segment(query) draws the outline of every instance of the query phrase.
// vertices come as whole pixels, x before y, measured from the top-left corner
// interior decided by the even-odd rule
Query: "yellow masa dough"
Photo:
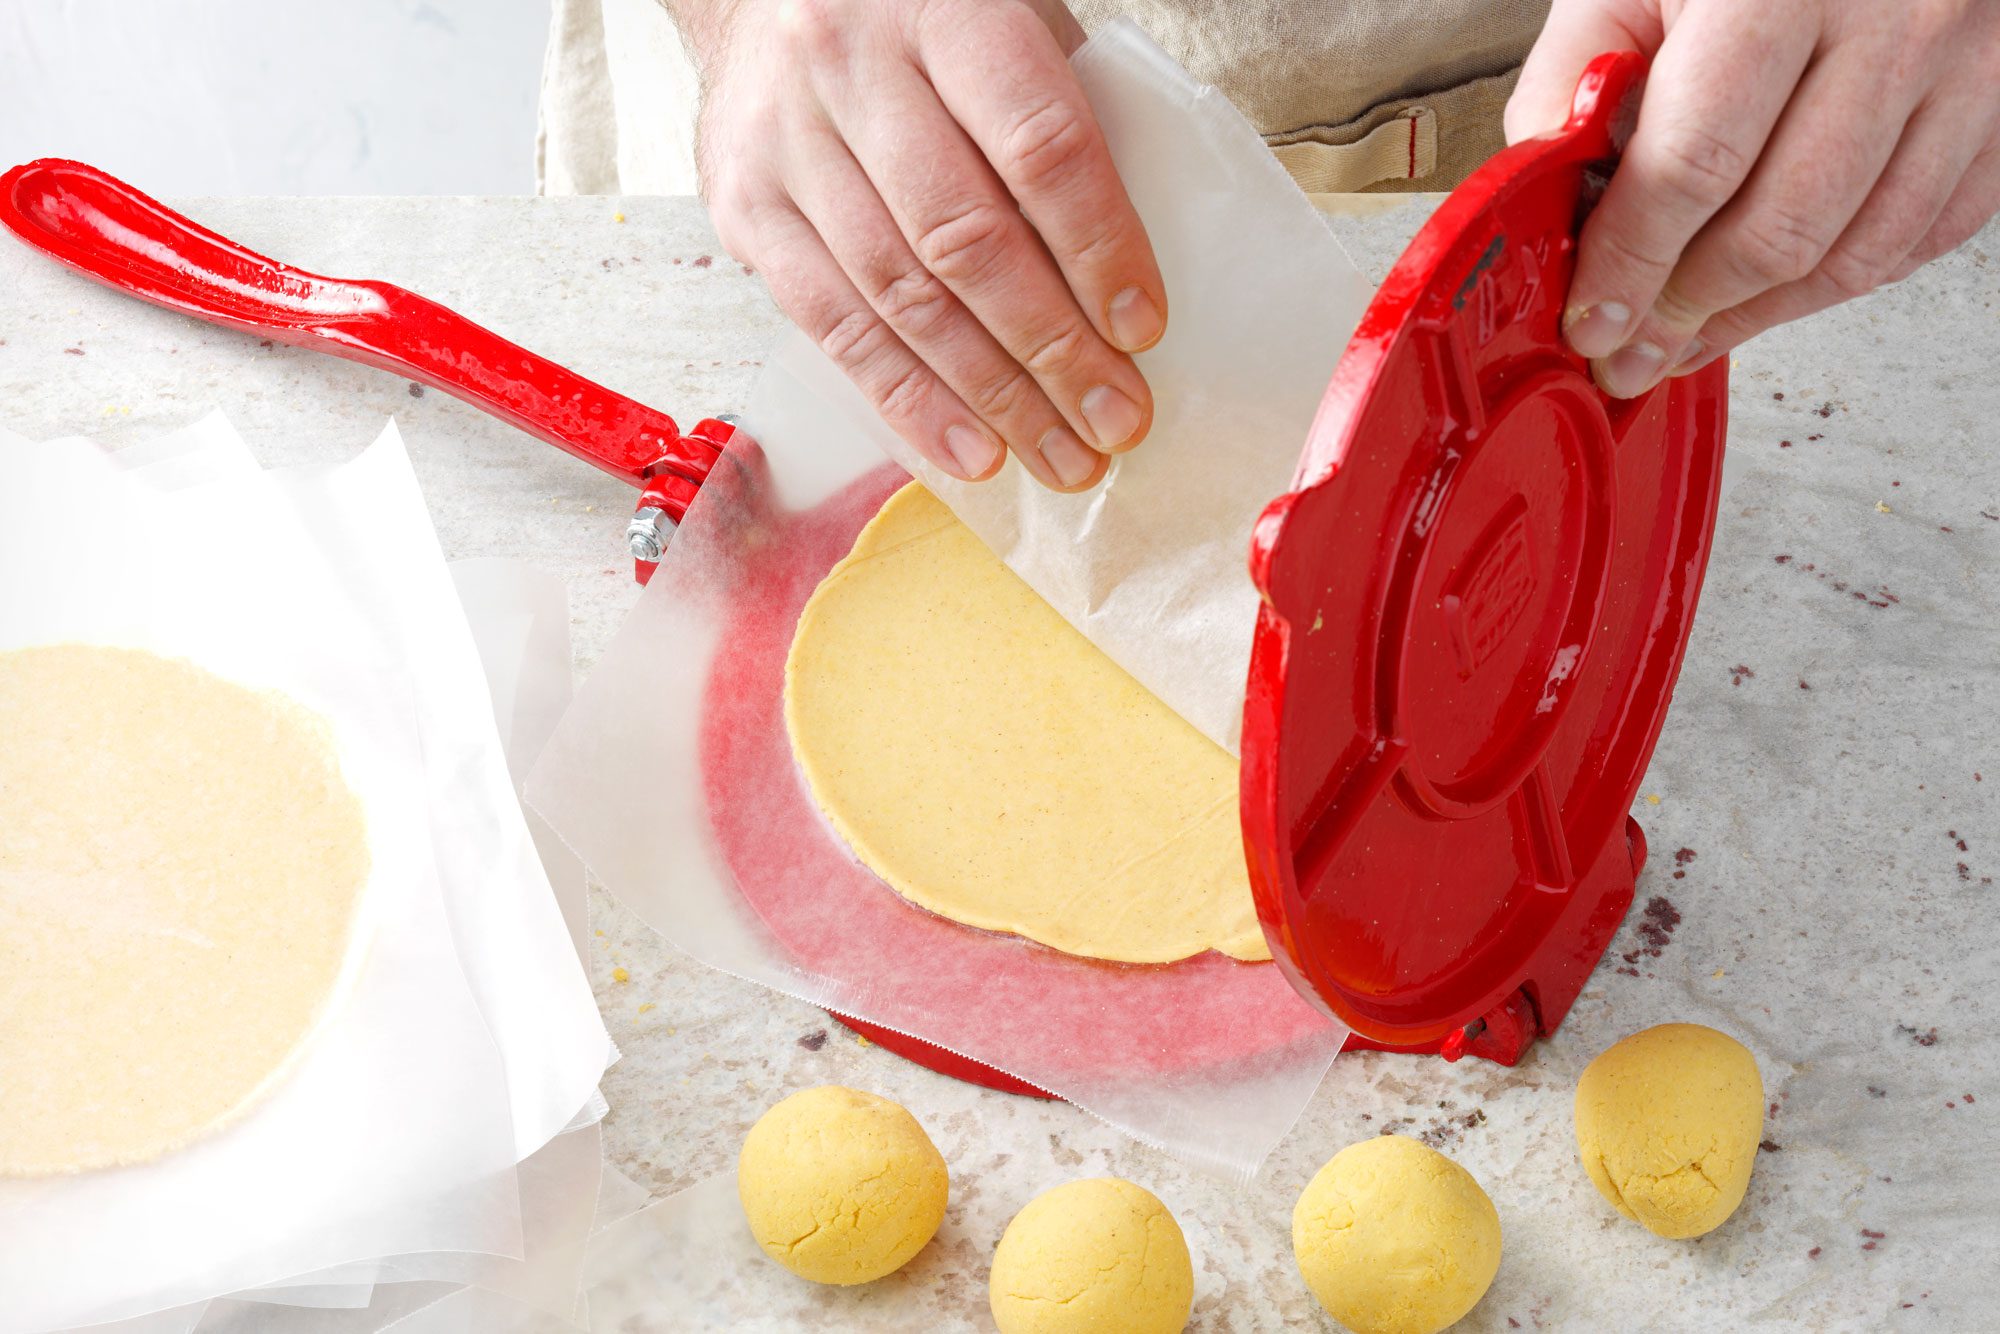
[[[1581,1159],[1593,1183],[1618,1212],[1666,1238],[1688,1238],[1706,1234],[1729,1218],[1745,1196],[1762,1134],[1766,1099],[1755,1059],[1739,1041],[1712,1028],[1690,1024],[1663,1024],[1626,1037],[1595,1058],[1580,1077],[1575,1098],[1575,1126]]]
[[[340,974],[370,862],[361,805],[343,780],[325,722],[287,697],[235,685],[187,662],[127,649],[58,645],[0,654],[0,1176],[57,1174],[148,1160],[183,1145],[244,1111],[275,1079],[309,1031]]]
[[[971,926],[1019,935],[1072,954],[1133,963],[1169,963],[1213,948],[1246,961],[1270,959],[1252,901],[1241,843],[1235,762],[1094,647],[1002,563],[928,491],[913,483],[894,494],[820,585],[801,614],[786,666],[785,714],[795,754],[819,808],[860,859],[906,899]]]
[[[1164,1204],[1144,1188],[1117,1178],[1096,1178],[1069,1182],[1035,1197],[1010,1223],[996,1249],[989,1281],[990,1308],[1001,1334],[1172,1334],[1186,1326],[1193,1299],[1192,1263],[1182,1230]]]
[[[901,1268],[929,1242],[943,1219],[948,1199],[947,1165],[922,1127],[903,1106],[877,1095],[839,1086],[821,1086],[792,1094],[768,1110],[749,1131],[738,1160],[738,1195],[754,1237],[768,1255],[793,1273],[816,1282],[846,1286],[873,1281]]]
[[[1309,1183],[1295,1206],[1293,1226],[1294,1253],[1306,1283],[1325,1309],[1356,1334],[1433,1334],[1454,1324],[1479,1303],[1497,1273],[1502,1251],[1501,1223],[1489,1198],[1471,1174],[1450,1159],[1408,1136],[1382,1135],[1351,1145],[1334,1156]]]

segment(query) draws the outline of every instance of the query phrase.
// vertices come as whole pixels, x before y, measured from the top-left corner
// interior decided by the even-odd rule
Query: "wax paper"
[[[570,863],[553,895],[512,791],[481,666],[507,695],[499,728],[526,762],[569,696],[567,622],[559,585],[502,563],[461,572],[463,603],[478,606],[483,663],[394,431],[342,467],[260,475],[243,443],[216,418],[108,457],[81,439],[35,445],[0,435],[0,565],[10,594],[0,607],[0,648],[76,639],[137,645],[190,657],[230,677],[285,689],[332,720],[343,763],[367,808],[375,865],[349,986],[286,1081],[236,1127],[149,1166],[57,1180],[0,1183],[0,1329],[38,1329],[153,1312],[135,1327],[175,1328],[203,1315],[202,1297],[269,1282],[277,1287],[238,1306],[274,1312],[268,1300],[317,1304],[327,1314],[373,1303],[376,1282],[407,1288],[412,1277],[488,1283],[528,1304],[570,1313],[576,1301],[577,1256],[551,1268],[537,1257],[575,1244],[596,1196],[598,1075],[613,1053],[591,1001],[569,922],[583,917],[581,870]]]
[[[884,459],[882,432],[792,345],[756,391],[748,434],[702,490],[646,591],[556,733],[528,785],[529,800],[623,902],[695,958],[768,986],[970,1056],[1065,1098],[1137,1137],[1229,1175],[1247,1177],[1295,1119],[1346,1036],[1267,965],[1241,964],[1213,953],[1164,967],[1106,965],[960,926],[908,904],[855,862],[822,822],[795,768],[781,716],[782,666],[800,606],[905,473]],[[1118,615],[1085,620],[1087,634],[1143,625],[1166,659],[1237,658],[1255,608],[1242,602],[1250,511],[1226,521],[1208,512],[1215,496],[1239,490],[1266,501],[1283,491],[1315,401],[1358,309],[1358,290],[1309,205],[1286,186],[1253,134],[1218,95],[1197,88],[1130,25],[1115,25],[1082,48],[1076,68],[1113,130],[1112,149],[1164,253],[1178,339],[1152,368],[1168,429],[1114,473],[1112,491],[1145,502],[1131,514],[1099,496],[1034,513],[1034,547],[1087,569],[1086,589],[1120,542],[1144,540],[1146,550],[1118,568],[1154,592],[1117,595]],[[1298,387],[1284,400],[1268,374],[1232,380],[1256,356],[1234,351],[1197,385],[1195,343],[1267,339],[1274,358],[1297,366]],[[1174,561],[1230,566],[1223,599],[1172,594]],[[1322,305],[1319,353],[1300,353],[1266,314]],[[1307,238],[1329,249],[1312,299],[1300,300],[1294,262]],[[1142,535],[1146,504],[1191,507]],[[1244,283],[1281,273],[1262,300],[1236,286],[1239,263]],[[1173,501],[1178,467],[1204,499]],[[1231,479],[1262,467],[1269,476],[1239,484]],[[1217,436],[1228,418],[1246,428]]]
[[[365,805],[373,861],[345,981],[292,1071],[253,1112],[225,1131],[148,1165],[66,1178],[0,1181],[0,1291],[8,1295],[0,1320],[28,1329],[134,1315],[363,1254],[422,1248],[433,1227],[420,1211],[364,1239],[353,1232],[358,1200],[421,1200],[509,1165],[515,1153],[503,1065],[459,962],[430,831],[416,699],[408,668],[365,605],[347,594],[333,564],[343,538],[395,559],[399,526],[372,511],[408,467],[393,436],[352,465],[318,476],[253,475],[161,492],[81,447],[11,449],[0,499],[0,564],[10,593],[0,606],[0,647],[79,641],[124,644],[189,658],[233,680],[282,689],[330,720],[344,770]],[[459,1229],[503,1247],[519,1244],[511,1211],[496,1211]],[[106,541],[102,516],[118,515],[119,537]],[[260,550],[286,559],[244,559]]]
[[[210,1311],[194,1328],[206,1332],[246,1325],[277,1334],[301,1324],[332,1334],[333,1318],[256,1310],[252,1303],[340,1308],[339,1330],[361,1334],[415,1320],[408,1328],[503,1330],[571,1327],[580,1318],[582,1250],[594,1218],[621,1217],[644,1203],[644,1194],[601,1162],[602,1097],[594,1090],[570,1129],[555,1137],[516,1168],[522,1248],[520,1257],[442,1250],[334,1267],[303,1279],[248,1291]],[[451,564],[450,572],[487,680],[499,736],[511,774],[523,777],[572,697],[567,596],[560,579],[518,561],[479,557]],[[535,837],[579,963],[588,931],[586,889],[582,865],[542,826]],[[533,938],[545,944],[559,939],[544,922]],[[431,1301],[413,1315],[413,1291]],[[531,830],[542,822],[529,813]]]
[[[580,1124],[551,1140],[513,1170],[518,1184],[522,1247],[520,1257],[444,1250],[372,1260],[245,1292],[195,1326],[203,1331],[229,1327],[250,1317],[236,1311],[252,1302],[342,1309],[354,1313],[340,1328],[368,1332],[395,1323],[409,1307],[408,1295],[374,1290],[420,1283],[424,1292],[436,1294],[443,1283],[459,1289],[422,1308],[424,1322],[454,1322],[430,1327],[493,1330],[537,1327],[543,1319],[563,1328],[579,1317],[582,1250],[594,1216],[608,1207],[617,1217],[637,1206],[626,1193],[600,1191],[602,1097],[595,1091],[574,1119]],[[488,683],[499,737],[512,775],[523,776],[572,697],[567,594],[559,578],[510,559],[480,558],[452,563],[449,569]],[[586,888],[581,864],[555,838],[537,833],[537,842],[578,963],[588,931]],[[258,1327],[276,1332],[299,1320],[325,1327],[327,1319],[265,1312]],[[544,918],[530,939],[545,945],[562,940]],[[530,828],[542,823],[529,813]]]

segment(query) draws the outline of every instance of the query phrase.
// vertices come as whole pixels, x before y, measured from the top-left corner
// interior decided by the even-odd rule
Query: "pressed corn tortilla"
[[[0,653],[0,1175],[45,1175],[142,1162],[178,1148],[234,1118],[272,1085],[310,1030],[340,975],[370,863],[361,804],[344,780],[325,721],[287,697],[234,684],[192,664],[136,650],[70,645]]]
[[[1270,958],[1253,906],[1241,844],[1235,761],[1114,664],[1023,583],[930,493],[914,482],[895,493],[820,585],[801,614],[786,667],[785,714],[795,755],[820,810],[861,861],[903,896],[936,913],[972,926],[1019,935],[1072,954],[1133,963],[1168,963],[1214,949],[1246,961]]]

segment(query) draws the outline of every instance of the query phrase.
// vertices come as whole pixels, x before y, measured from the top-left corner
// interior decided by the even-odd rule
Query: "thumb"
[[[1505,109],[1504,126],[1508,144],[1559,128],[1567,121],[1577,81],[1590,60],[1608,51],[1635,50],[1651,54],[1659,48],[1665,34],[1657,0],[1555,0],[1549,19],[1524,64],[1518,83]]]

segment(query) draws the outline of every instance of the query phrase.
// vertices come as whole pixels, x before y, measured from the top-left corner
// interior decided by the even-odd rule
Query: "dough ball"
[[[1729,1218],[1744,1198],[1761,1137],[1765,1102],[1759,1071],[1750,1052],[1732,1037],[1701,1025],[1665,1024],[1632,1034],[1596,1057],[1580,1077],[1575,1100],[1575,1123],[1581,1160],[1597,1189],[1620,1213],[1666,1238],[1690,1238],[1708,1233]]]
[[[1069,1182],[1037,1196],[1010,1222],[995,1251],[990,1280],[990,1307],[1001,1334],[1170,1334],[1185,1327],[1193,1300],[1193,1269],[1182,1231],[1166,1206],[1149,1191],[1122,1179],[1098,1178]]]
[[[747,1136],[737,1163],[739,1195],[753,1235],[767,1254],[795,1274],[815,1282],[843,1285],[866,1283],[894,1272],[916,1255],[937,1231],[947,1206],[948,1176],[945,1162],[917,1120],[899,1104],[875,1095],[840,1086],[823,1086],[797,1092],[776,1104],[759,1119]]]
[[[1293,1239],[1296,1259],[1309,1288],[1333,1317],[1358,1334],[1427,1334],[1447,1328],[1468,1313],[1488,1290],[1500,1263],[1503,1242],[1497,1211],[1476,1180],[1456,1163],[1414,1139],[1385,1135],[1355,1143],[1334,1156],[1307,1185],[1294,1210]]]

